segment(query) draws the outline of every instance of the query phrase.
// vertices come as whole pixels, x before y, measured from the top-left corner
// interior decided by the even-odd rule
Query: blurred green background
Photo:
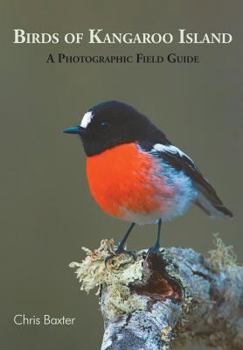
[[[164,246],[179,246],[190,247],[206,254],[212,246],[212,234],[218,231],[226,244],[232,244],[241,262],[243,257],[242,212],[243,143],[242,90],[242,1],[181,1],[141,0],[116,2],[111,0],[49,1],[3,0],[0,5],[1,21],[1,129],[1,195],[0,199],[1,223],[1,325],[1,348],[6,350],[81,349],[99,349],[102,338],[103,325],[96,297],[81,293],[73,272],[68,266],[69,262],[81,259],[81,246],[96,248],[103,237],[121,238],[127,224],[102,213],[90,196],[86,182],[84,153],[79,140],[62,134],[62,129],[80,121],[82,114],[91,106],[106,99],[116,99],[128,102],[147,115],[167,133],[168,137],[191,156],[210,180],[225,203],[235,214],[235,220],[222,221],[212,220],[197,208],[192,208],[187,215],[168,224],[164,228],[162,241]],[[22,28],[34,32],[83,32],[90,28],[103,28],[107,31],[162,32],[186,28],[190,31],[216,32],[230,31],[234,38],[232,45],[209,46],[205,45],[184,46],[166,45],[137,46],[40,45],[18,46],[13,44],[12,28]],[[166,55],[170,53],[199,55],[201,63],[197,65],[143,64],[119,65],[45,64],[47,54],[60,52],[75,55],[128,55],[137,53]],[[13,324],[13,315],[23,313],[29,316],[51,315],[77,317],[74,326],[67,327],[19,327]],[[129,247],[139,248],[150,247],[155,237],[155,226],[136,227],[129,242]],[[193,346],[186,349],[200,349]]]

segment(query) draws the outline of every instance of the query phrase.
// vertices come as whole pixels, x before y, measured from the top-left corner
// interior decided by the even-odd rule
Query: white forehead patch
[[[81,121],[80,126],[83,128],[87,128],[88,124],[89,125],[91,121],[94,116],[92,112],[90,111],[89,111],[85,113]]]

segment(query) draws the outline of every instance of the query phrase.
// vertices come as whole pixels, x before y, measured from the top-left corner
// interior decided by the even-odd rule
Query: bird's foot
[[[149,248],[147,252],[147,256],[151,255],[152,254],[160,254],[160,246],[159,244],[155,244],[155,245]]]
[[[107,266],[108,264],[113,258],[118,256],[122,254],[130,256],[135,260],[136,260],[136,254],[131,251],[126,250],[124,247],[117,246],[119,247],[110,255],[105,258],[105,265]]]

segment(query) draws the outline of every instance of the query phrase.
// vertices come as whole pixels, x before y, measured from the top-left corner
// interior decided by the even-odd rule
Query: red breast
[[[87,175],[91,193],[99,205],[103,210],[111,215],[122,218],[125,211],[142,214],[148,214],[157,211],[162,211],[166,210],[162,197],[169,197],[173,196],[173,191],[165,183],[164,179],[160,175],[161,170],[157,160],[155,160],[151,154],[141,151],[135,143],[127,143],[110,148],[96,155],[87,157]]]

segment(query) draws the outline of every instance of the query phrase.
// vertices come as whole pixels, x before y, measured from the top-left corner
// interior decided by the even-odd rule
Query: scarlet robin
[[[158,223],[157,239],[151,250],[157,252],[160,246],[160,237],[161,225],[177,216],[184,214],[193,202],[211,217],[233,217],[232,212],[225,207],[214,189],[201,173],[191,158],[169,141],[163,132],[156,127],[148,118],[129,105],[116,101],[108,101],[96,105],[83,115],[80,125],[64,130],[65,133],[76,134],[81,138],[87,158],[86,167],[88,181],[91,194],[104,212],[123,220],[131,222],[129,228],[117,249],[117,253],[124,252],[124,246],[129,235],[135,224],[145,224]]]

